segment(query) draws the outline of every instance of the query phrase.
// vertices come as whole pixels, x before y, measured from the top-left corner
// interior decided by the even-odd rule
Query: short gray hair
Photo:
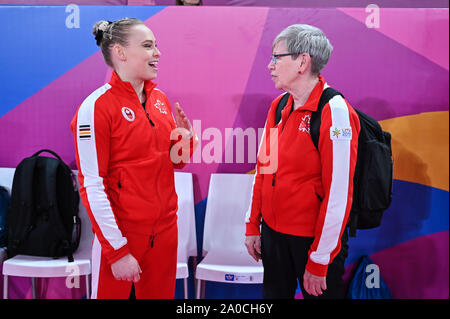
[[[129,31],[131,27],[136,25],[143,24],[143,22],[136,18],[125,18],[112,22],[103,20],[97,22],[93,27],[92,31],[95,37],[98,46],[100,46],[105,60],[106,64],[113,68],[111,57],[111,50],[115,43],[119,44],[123,46],[128,46],[128,41]]]
[[[292,56],[292,59],[296,59],[301,53],[307,53],[311,56],[312,66],[312,74],[319,74],[330,58],[333,47],[323,32],[319,28],[304,24],[294,24],[285,29],[274,39],[272,49],[279,42],[285,40],[288,51],[287,53],[299,53]]]

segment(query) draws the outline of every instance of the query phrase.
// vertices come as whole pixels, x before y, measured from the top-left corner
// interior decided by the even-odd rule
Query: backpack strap
[[[35,225],[36,216],[33,212],[35,198],[32,178],[28,178],[35,175],[36,158],[31,157],[23,160],[15,170],[11,194],[11,204],[8,211],[7,221],[7,225],[14,224],[14,228],[7,226],[8,230],[7,237],[8,256],[12,257],[16,255],[19,248],[22,243],[26,238]]]
[[[58,169],[66,169],[65,164],[60,160],[51,160],[43,161],[46,167],[42,170],[45,175],[39,180],[45,181],[45,185],[41,185],[47,194],[42,204],[52,217],[48,219],[52,222],[53,228],[58,234],[59,238],[64,238],[62,241],[63,248],[66,253],[69,262],[73,262],[73,254],[71,240],[72,233],[67,231],[60,214],[60,210],[58,206],[58,201],[56,195],[56,187],[58,187],[57,179]],[[50,152],[55,155],[59,158],[55,153]]]
[[[311,137],[316,148],[318,149],[318,144],[320,132],[321,119],[321,115],[324,107],[334,96],[339,95],[344,97],[342,93],[328,86],[323,92],[319,101],[317,110],[314,112],[312,112],[310,126]],[[285,93],[279,102],[276,109],[275,120],[275,126],[279,123],[281,119],[281,113],[286,106],[290,96],[290,93]]]
[[[59,155],[58,155],[54,152],[48,149],[41,149],[41,150],[32,155],[32,157],[34,157],[39,155],[44,152],[50,153],[51,154],[56,157],[59,161],[62,161]]]
[[[281,115],[282,111],[285,107],[286,106],[290,96],[290,93],[285,93],[278,103],[275,116],[275,125],[277,125],[281,120]],[[291,111],[292,112],[293,108]]]
[[[311,137],[316,148],[318,151],[318,144],[320,135],[321,117],[322,112],[325,105],[334,97],[338,95],[345,97],[340,92],[328,86],[323,92],[319,101],[317,110],[314,112],[312,112],[310,123],[310,131]]]

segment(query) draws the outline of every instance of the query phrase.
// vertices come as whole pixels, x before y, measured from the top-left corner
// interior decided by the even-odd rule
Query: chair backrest
[[[0,167],[0,186],[4,186],[11,194],[13,180],[14,176],[15,168],[10,168]]]
[[[178,251],[181,253],[187,253],[186,257],[191,256],[197,256],[196,228],[195,223],[194,192],[193,194],[193,182],[192,173],[180,172],[175,172],[175,189],[178,196]]]
[[[90,259],[93,235],[91,223],[85,208],[80,200],[79,209],[79,216],[81,220],[81,224],[82,226],[80,243],[76,253],[77,255],[81,252],[87,256],[82,256]],[[15,168],[6,168],[0,167],[0,185],[6,187],[10,193],[12,189],[13,178],[14,179]],[[72,170],[77,177],[78,172],[77,170]],[[79,183],[77,178],[77,186],[79,189]]]
[[[78,215],[81,220],[81,236],[79,246],[77,250],[76,254],[81,254],[81,257],[86,258],[91,258],[92,250],[92,246],[94,235],[92,229],[92,225],[88,214],[81,200],[80,199],[79,210]],[[78,177],[78,170],[73,170],[74,175]],[[80,188],[79,181],[77,177],[76,180],[78,189]]]
[[[206,208],[203,241],[203,254],[211,250],[238,251],[245,250],[244,242],[245,240],[245,216],[249,206],[251,199],[253,185],[254,175],[250,174],[211,174]]]
[[[1,260],[6,259],[6,252],[7,238],[6,240],[7,232],[7,218],[8,208],[7,203],[2,201],[0,204],[0,214],[3,214],[0,217],[0,245],[5,248],[0,248]],[[13,180],[14,176],[15,168],[8,168],[0,167],[0,186],[6,189],[10,196],[11,194]],[[0,200],[6,200],[4,194],[0,194]]]

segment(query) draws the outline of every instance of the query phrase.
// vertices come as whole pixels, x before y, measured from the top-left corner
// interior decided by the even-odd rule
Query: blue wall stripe
[[[370,230],[359,230],[356,238],[350,238],[349,243],[350,247],[349,256],[346,262],[348,264],[355,262],[359,257],[365,254],[370,255],[380,251],[420,237],[443,231],[449,230],[449,192],[428,186],[405,181],[395,180],[393,189],[394,193],[392,203],[390,207],[384,214],[381,227]]]
[[[0,6],[0,24],[2,28],[2,42],[5,46],[2,51],[2,58],[0,62],[0,93],[1,101],[0,116],[5,114],[28,98],[99,50],[95,43],[92,28],[95,23],[100,20],[115,20],[125,17],[136,17],[144,21],[165,8],[165,6],[79,6],[80,28],[66,28],[66,19],[72,12],[65,13],[66,6]]]

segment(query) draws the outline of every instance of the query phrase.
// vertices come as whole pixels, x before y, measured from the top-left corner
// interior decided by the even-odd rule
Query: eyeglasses
[[[285,56],[299,55],[302,53],[286,53],[282,54],[276,54],[271,56],[271,64],[272,62],[275,66],[277,62],[277,58]],[[309,56],[312,57],[312,55]]]
[[[271,56],[271,62],[275,65],[277,62],[277,58],[285,56],[289,56],[294,55],[299,53],[285,53],[283,54],[276,54]]]

